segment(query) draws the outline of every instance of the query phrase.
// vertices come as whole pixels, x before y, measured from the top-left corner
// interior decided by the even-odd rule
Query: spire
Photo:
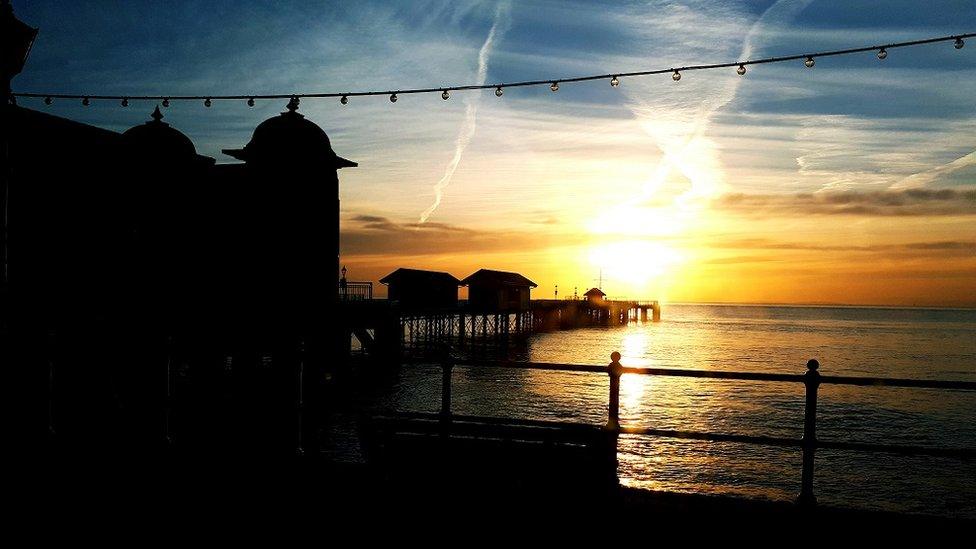
[[[151,115],[151,117],[155,122],[160,123],[163,117],[158,105],[157,105],[155,109]]]

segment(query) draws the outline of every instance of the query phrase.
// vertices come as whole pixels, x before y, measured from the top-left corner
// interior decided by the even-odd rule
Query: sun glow
[[[613,290],[611,297],[623,297],[640,298],[646,290],[658,285],[659,279],[670,273],[672,268],[685,260],[685,255],[669,245],[642,239],[626,240],[594,245],[589,248],[589,263],[601,270],[606,280],[626,286],[625,292],[633,295],[618,295],[624,288]]]

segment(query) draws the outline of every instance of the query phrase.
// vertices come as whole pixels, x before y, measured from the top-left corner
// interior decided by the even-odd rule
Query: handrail
[[[742,380],[784,382],[804,382],[804,374],[792,374],[753,372],[665,368],[630,367],[622,366],[621,373],[631,374]],[[820,383],[859,386],[874,386],[976,390],[976,382],[948,380],[928,380],[904,378],[865,377],[851,376],[819,376]],[[590,373],[609,373],[609,366],[566,363],[525,362],[498,360],[457,360],[454,364],[458,366],[471,366],[497,368],[566,371]]]
[[[498,418],[490,419],[454,415],[451,410],[452,371],[455,366],[483,368],[507,368],[608,374],[610,378],[608,420],[604,428],[614,434],[625,434],[802,448],[803,457],[800,493],[796,501],[803,505],[815,505],[816,501],[813,491],[814,455],[817,448],[955,457],[962,459],[976,459],[976,448],[947,448],[821,440],[816,438],[816,415],[818,388],[823,382],[838,385],[924,388],[975,391],[976,382],[965,381],[845,376],[821,376],[818,371],[820,364],[816,359],[808,361],[805,374],[792,374],[661,368],[627,367],[620,364],[621,354],[614,352],[608,365],[524,362],[488,360],[457,360],[447,352],[441,363],[442,373],[441,409],[438,416],[446,429],[454,420],[506,421]],[[795,438],[621,426],[619,414],[620,377],[624,374],[791,383],[803,383],[805,388],[804,425],[803,438]],[[567,426],[578,424],[535,421],[538,425],[554,426],[561,423]]]
[[[372,288],[372,282],[366,281],[348,281],[344,278],[339,280],[338,295],[341,301],[367,301],[372,300],[373,295]]]

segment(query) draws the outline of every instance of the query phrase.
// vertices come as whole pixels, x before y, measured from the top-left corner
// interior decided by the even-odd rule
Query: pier
[[[405,354],[439,351],[446,347],[461,349],[501,345],[537,333],[597,326],[619,326],[634,322],[661,322],[661,306],[657,301],[557,299],[529,300],[525,303],[509,307],[487,307],[465,300],[457,301],[454,306],[428,307],[405,304],[395,300],[372,299],[372,283],[347,281],[340,280],[339,316],[345,354],[352,353],[352,335],[359,341],[361,350],[369,356],[388,360]]]

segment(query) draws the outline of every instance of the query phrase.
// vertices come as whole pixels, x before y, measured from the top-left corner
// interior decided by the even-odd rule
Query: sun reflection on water
[[[649,362],[646,358],[649,339],[647,331],[643,330],[635,330],[624,336],[621,349],[621,363],[626,366],[637,367],[644,367],[649,366]],[[626,374],[621,377],[621,402],[625,410],[631,410],[637,408],[651,384],[651,379],[647,376],[631,374]]]

